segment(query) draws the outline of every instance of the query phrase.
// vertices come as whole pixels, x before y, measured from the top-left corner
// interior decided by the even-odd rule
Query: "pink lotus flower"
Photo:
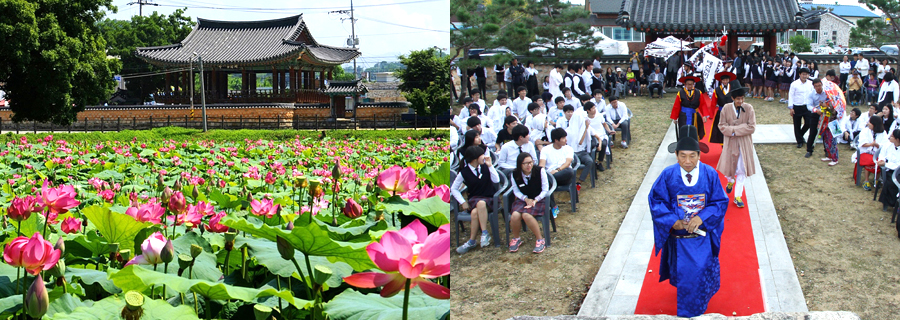
[[[15,238],[5,247],[3,255],[4,260],[10,265],[14,267],[23,267],[29,273],[33,275],[37,275],[43,270],[48,270],[54,266],[58,261],[62,252],[57,249],[53,249],[53,245],[44,239],[39,232],[35,232],[34,236],[30,238],[22,236]]]
[[[163,249],[166,245],[167,239],[163,236],[161,232],[157,231],[145,240],[141,245],[142,254],[136,256],[125,264],[126,267],[133,264],[138,264],[153,265],[163,263],[160,254]],[[448,246],[449,244],[449,238],[448,240]]]
[[[270,199],[265,199],[259,200],[253,199],[250,204],[251,208],[251,213],[255,215],[260,216],[264,215],[268,218],[272,218],[276,214],[280,208],[280,205],[273,205],[273,201]]]
[[[155,224],[161,224],[161,218],[165,212],[164,208],[160,205],[156,203],[148,203],[139,206],[141,207],[130,207],[126,210],[126,214],[135,218],[135,220],[142,222],[151,222]]]
[[[398,194],[403,193],[415,188],[417,183],[415,170],[412,168],[402,168],[396,165],[385,170],[379,174],[377,181],[378,186],[385,191],[390,191]]]
[[[184,224],[190,229],[200,226],[202,221],[203,215],[196,210],[193,205],[189,205],[188,209],[185,213],[177,214],[174,216],[170,216],[166,217],[167,221],[175,221],[176,225],[180,225]]]
[[[184,213],[187,208],[185,197],[181,191],[175,191],[169,200],[168,207],[169,210],[176,213]]]
[[[223,233],[228,231],[229,227],[224,225],[220,224],[221,219],[226,216],[225,210],[213,215],[210,219],[208,224],[204,226],[206,230],[211,232],[218,233]]]
[[[102,191],[101,191],[97,194],[99,195],[106,201],[112,203],[113,200],[115,196],[115,192],[113,190],[107,189]]]
[[[344,278],[344,281],[353,286],[363,288],[374,288],[382,286],[381,297],[390,297],[403,290],[407,279],[412,280],[410,287],[420,286],[423,292],[436,299],[450,299],[450,293],[448,288],[427,280],[450,274],[450,242],[449,224],[445,224],[432,234],[427,234],[427,229],[420,221],[416,220],[398,231],[387,231],[382,237],[380,241],[369,244],[366,249],[372,261],[385,273],[375,272],[367,272],[357,273]]]
[[[267,184],[274,184],[276,180],[271,171],[267,173],[264,180]]]
[[[54,216],[65,213],[70,209],[80,204],[80,202],[76,200],[75,201],[76,193],[72,185],[66,185],[54,188],[50,187],[49,181],[45,180],[41,189],[41,197],[44,204]]]
[[[195,211],[202,216],[210,216],[214,214],[215,214],[215,209],[212,204],[202,201],[198,201],[197,205],[191,206],[191,210]]]
[[[60,226],[60,228],[63,232],[67,234],[76,233],[80,231],[82,227],[82,222],[80,219],[69,217],[64,220]]]
[[[441,185],[436,188],[432,189],[432,192],[430,196],[435,196],[440,197],[441,200],[447,203],[451,202],[450,201],[450,195],[451,195],[449,186],[445,185]]]
[[[344,215],[352,219],[360,217],[363,213],[363,209],[361,205],[356,202],[353,198],[348,198],[346,203],[342,211]]]
[[[15,197],[12,201],[10,206],[7,209],[8,216],[12,219],[19,221],[28,219],[33,212],[40,212],[43,208],[43,203],[38,201],[39,199],[33,196],[27,196],[23,198]]]

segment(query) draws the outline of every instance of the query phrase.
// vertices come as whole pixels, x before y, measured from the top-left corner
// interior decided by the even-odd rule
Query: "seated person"
[[[865,175],[863,187],[866,191],[871,191],[871,183],[869,182],[870,174],[875,172],[875,165],[874,158],[877,148],[887,144],[880,138],[884,136],[883,127],[883,123],[881,117],[874,116],[870,117],[866,127],[861,130],[858,140],[859,145],[858,149],[860,158],[856,159],[856,153],[851,159],[852,162],[857,163],[865,168]],[[854,166],[854,178],[862,172],[856,172],[856,166]]]
[[[481,135],[477,131],[473,130],[469,130],[464,134],[463,138],[464,142],[462,146],[456,151],[458,159],[464,159],[464,154],[468,147],[473,146],[479,146],[484,150],[484,154],[490,157],[489,148],[481,141]]]
[[[504,120],[507,115],[506,111],[510,106],[507,99],[506,94],[500,93],[502,94],[498,94],[497,99],[494,103],[490,108],[487,115],[493,122],[495,128],[501,128]]]
[[[478,108],[477,104],[472,103],[468,107],[470,117],[476,117],[480,119],[482,126],[486,128],[495,133],[498,131],[497,127],[490,118],[483,114],[481,112]]]
[[[900,164],[900,129],[896,129],[886,134],[889,136],[889,143],[881,148],[880,154],[878,156],[876,164],[884,170],[884,174],[888,177],[892,177],[894,172]],[[897,207],[897,200],[898,188],[893,182],[885,182],[878,200],[883,203],[883,211],[888,211],[888,207]],[[900,227],[897,227],[899,233]]]
[[[514,116],[506,116],[504,123],[504,129],[498,130],[496,145],[496,150],[500,151],[503,145],[508,141],[515,140],[512,136],[512,129],[519,124]]]
[[[859,126],[858,120],[861,114],[860,108],[853,108],[844,118],[840,120],[840,125],[841,135],[835,138],[838,143],[849,144],[851,148],[856,149],[856,142],[858,135],[861,130]]]
[[[607,105],[606,101],[604,98],[602,89],[597,89],[593,91],[593,98],[589,101],[594,103],[598,110],[602,112],[606,109],[606,105]]]
[[[572,105],[574,107],[581,108],[581,102],[579,98],[574,96],[572,92],[572,91],[567,88],[563,88],[563,97],[565,98],[565,102],[564,104]]]
[[[582,94],[579,98],[580,102],[582,106],[587,102],[592,100],[594,98],[589,94]]]
[[[470,117],[469,106],[474,103],[470,97],[464,97],[463,100],[463,107],[459,111],[458,115],[452,117],[450,124],[453,127],[458,130],[458,134],[464,134],[465,130],[466,120]]]
[[[513,171],[516,167],[516,159],[520,153],[530,153],[535,159],[537,157],[533,143],[530,141],[528,129],[523,125],[516,125],[512,130],[512,134],[513,140],[506,142],[502,147],[498,155],[498,166],[502,173],[502,174],[507,175]]]
[[[518,86],[516,90],[517,97],[513,100],[512,105],[512,110],[516,115],[520,119],[524,119],[528,114],[527,108],[528,104],[532,103],[530,98],[526,97],[527,89],[523,86]]]
[[[600,171],[606,171],[602,164],[606,154],[608,151],[609,141],[608,133],[612,131],[605,119],[605,114],[598,112],[598,109],[593,102],[587,102],[584,106],[589,122],[590,120],[591,136],[591,145],[592,149],[597,149],[599,146],[599,154],[598,159],[594,161],[596,169]]]
[[[555,98],[554,101],[556,107],[549,110],[548,115],[549,124],[553,126],[553,127],[557,127],[558,125],[557,121],[561,118],[564,118],[564,114],[565,98],[560,96]]]
[[[565,129],[569,138],[567,139],[568,145],[572,147],[575,157],[578,157],[581,163],[585,165],[585,168],[589,168],[593,163],[593,150],[591,147],[591,131],[590,122],[582,108],[578,111],[566,111],[567,123]],[[576,183],[578,192],[580,191],[581,185],[586,179],[590,173],[590,170],[584,169],[581,173]],[[579,168],[573,168],[576,170]]]
[[[615,130],[621,128],[622,132],[622,139],[621,144],[623,148],[628,148],[628,143],[630,140],[630,118],[627,107],[624,103],[618,101],[616,96],[609,97],[609,104],[605,112],[607,121],[614,133],[610,133],[611,141],[615,141]]]
[[[572,105],[565,105],[563,108],[563,116],[557,120],[556,124],[556,128],[558,128],[567,129],[569,125],[569,121],[572,117],[574,113],[575,109]]]
[[[540,107],[540,113],[546,115],[547,115],[548,111],[548,107],[543,99],[540,95],[535,95],[532,99],[533,102],[538,104]]]
[[[456,249],[458,253],[463,254],[476,246],[475,240],[480,227],[481,232],[480,245],[485,248],[490,245],[491,237],[487,230],[488,212],[493,209],[491,207],[494,194],[497,190],[494,184],[500,181],[498,172],[494,168],[491,163],[490,157],[485,155],[479,146],[470,146],[465,151],[465,164],[460,166],[459,173],[451,186],[451,194],[459,204],[462,211],[472,210],[471,215],[470,236],[468,241]],[[468,202],[464,200],[459,190],[464,183],[467,188]]]
[[[551,138],[553,144],[543,149],[540,155],[540,167],[544,168],[546,172],[553,175],[558,185],[568,185],[574,177],[574,171],[571,166],[574,160],[574,151],[567,143],[567,133],[565,129],[557,128],[551,131]],[[552,208],[553,217],[556,218],[558,214],[558,208],[551,194],[550,199],[550,204]]]
[[[473,130],[477,132],[481,137],[482,142],[490,148],[492,149],[495,148],[496,138],[496,134],[493,130],[487,129],[483,129],[480,118],[472,116],[467,121],[467,130]]]
[[[549,194],[549,183],[544,169],[535,165],[533,157],[527,153],[520,153],[517,159],[517,166],[510,176],[513,191],[515,198],[511,206],[510,227],[512,234],[509,246],[509,252],[517,252],[520,245],[524,242],[520,237],[522,220],[531,229],[537,239],[533,253],[540,253],[544,250],[545,244],[540,226],[535,218],[543,216],[546,206],[545,199]]]
[[[459,136],[460,136],[458,132],[459,131],[454,128],[450,128],[449,140],[451,149],[455,151],[459,147]]]
[[[487,111],[486,104],[485,100],[481,99],[481,94],[477,87],[476,88],[471,90],[470,95],[473,101],[473,103],[477,104],[481,107],[479,108],[482,113],[484,113]]]
[[[545,145],[551,144],[545,134],[546,128],[548,124],[547,115],[540,113],[541,105],[537,103],[530,103],[528,107],[529,114],[525,121],[525,126],[529,129],[529,133],[531,141],[539,152]]]

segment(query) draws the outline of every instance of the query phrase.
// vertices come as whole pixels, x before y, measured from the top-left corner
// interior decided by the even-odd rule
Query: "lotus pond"
[[[0,146],[0,216],[0,247],[5,261],[0,262],[0,319],[339,319],[440,319],[449,317],[449,182],[448,144],[438,139],[388,139],[368,140],[317,138],[283,140],[205,141],[106,141],[98,143],[58,139],[49,136],[23,136]]]

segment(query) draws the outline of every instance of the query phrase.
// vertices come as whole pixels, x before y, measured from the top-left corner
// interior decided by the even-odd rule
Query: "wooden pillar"
[[[777,37],[776,33],[772,32],[769,32],[764,35],[764,52],[766,52],[771,56],[775,56],[777,53],[776,42],[777,44]]]
[[[649,32],[645,33],[645,45],[652,43],[653,41],[657,40],[658,36],[656,32]]]
[[[727,44],[727,52],[728,58],[733,58],[733,55],[736,54],[738,47],[738,39],[739,39],[738,35],[733,32],[733,33],[728,35]]]
[[[278,88],[279,83],[278,82],[278,74],[276,68],[273,66],[271,70],[272,94],[277,94],[278,92],[277,88]]]
[[[249,81],[250,88],[249,86],[250,94],[251,96],[255,96],[257,94],[256,90],[257,88],[257,75],[255,71],[251,71],[249,75],[250,78]]]
[[[246,98],[247,95],[249,91],[249,75],[247,71],[247,70],[242,68],[242,96]]]
[[[171,91],[171,73],[166,73],[165,76],[165,85],[164,92],[166,93],[170,93]]]
[[[280,78],[279,83],[280,90],[279,94],[285,94],[286,92],[286,71],[284,70],[279,70],[279,74]]]
[[[320,71],[319,70],[319,75],[318,88],[321,88],[325,86],[325,84],[326,74],[324,70]]]
[[[328,71],[327,75],[327,79],[330,80],[334,79],[333,78],[333,71]]]

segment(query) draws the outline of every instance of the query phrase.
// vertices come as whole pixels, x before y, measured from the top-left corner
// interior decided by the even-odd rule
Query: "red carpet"
[[[721,285],[719,290],[710,301],[706,313],[718,313],[728,316],[734,313],[738,316],[747,316],[765,311],[758,269],[759,268],[749,214],[747,208],[738,208],[732,201],[727,210],[720,254],[721,276]],[[660,265],[660,256],[651,253],[651,257],[634,314],[643,314],[654,315],[659,314],[676,315],[676,288],[670,285],[668,281],[659,282],[658,269]],[[709,144],[710,152],[701,156],[701,162],[715,167],[722,151],[721,144]],[[719,175],[723,186],[728,182],[721,173]],[[706,132],[710,132],[712,120],[707,122]],[[746,191],[742,197],[746,202]],[[733,195],[729,194],[729,199],[733,199]],[[703,140],[708,140],[708,135]]]

